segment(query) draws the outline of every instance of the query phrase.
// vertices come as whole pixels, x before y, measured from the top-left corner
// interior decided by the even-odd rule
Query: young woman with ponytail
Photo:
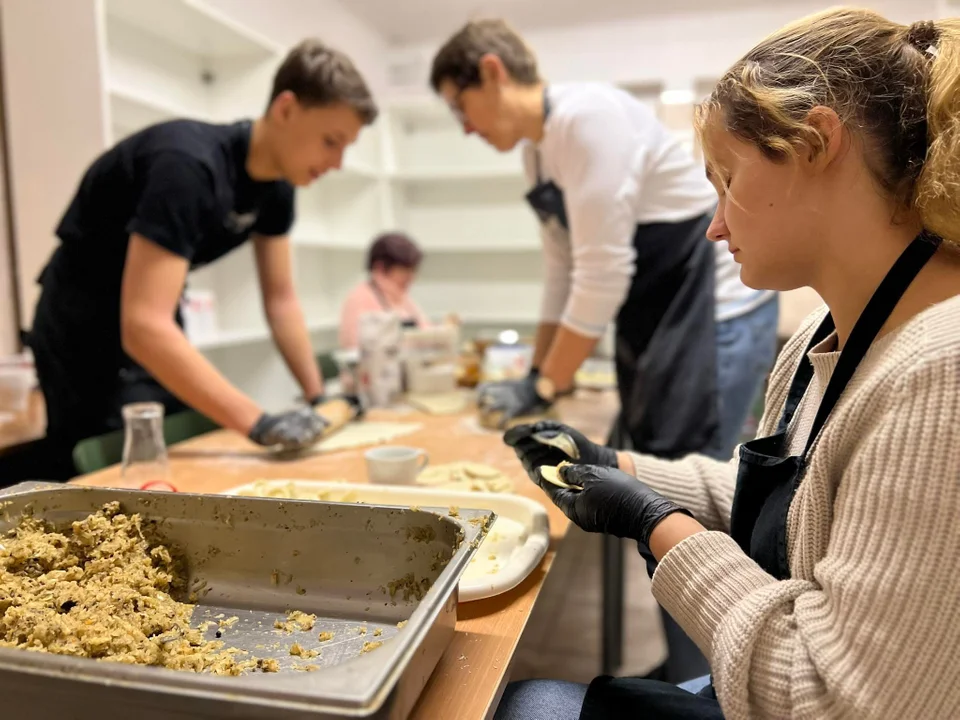
[[[728,71],[698,111],[697,123],[711,179],[721,200],[707,236],[730,243],[746,285],[782,291],[811,285],[825,301],[788,343],[774,367],[758,438],[739,447],[728,464],[697,455],[670,462],[638,454],[597,452],[576,430],[548,422],[514,428],[506,436],[532,477],[582,529],[634,539],[659,562],[653,581],[654,595],[707,655],[712,673],[699,693],[650,680],[602,677],[587,686],[543,680],[510,685],[495,717],[568,719],[671,718],[781,719],[878,718],[894,720],[960,717],[960,378],[960,18],[902,26],[868,10],[840,8],[803,18],[766,38]],[[577,443],[582,465],[542,440],[563,431]],[[563,462],[564,489],[545,482],[538,468]]]

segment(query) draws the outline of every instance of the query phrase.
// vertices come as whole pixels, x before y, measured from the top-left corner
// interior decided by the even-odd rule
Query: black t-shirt
[[[130,233],[137,233],[189,261],[191,269],[207,265],[242,244],[254,233],[265,236],[280,236],[288,233],[294,218],[294,188],[285,181],[253,181],[245,169],[252,123],[247,120],[229,124],[214,124],[191,120],[176,120],[154,125],[130,136],[100,156],[87,170],[57,229],[65,258],[58,265],[58,279],[111,292],[119,290]]]

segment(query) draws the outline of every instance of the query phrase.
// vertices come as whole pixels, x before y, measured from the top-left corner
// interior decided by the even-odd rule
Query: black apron
[[[33,323],[26,339],[34,355],[38,379],[46,403],[48,423],[44,445],[50,468],[47,472],[49,479],[66,480],[76,474],[72,459],[73,448],[81,440],[123,428],[122,406],[132,402],[161,402],[167,415],[187,409],[184,404],[149,375],[146,370],[123,352],[120,333],[120,286],[96,286],[81,279],[85,273],[77,271],[89,258],[60,244],[38,279],[42,287]],[[179,326],[184,324],[178,307],[175,318]]]
[[[621,410],[608,443],[613,448],[632,450],[672,459],[706,448],[719,430],[719,420],[716,357],[714,250],[705,235],[711,216],[707,214],[682,222],[638,224],[632,243],[636,251],[636,270],[627,295],[617,315],[615,360]],[[569,230],[562,190],[552,181],[543,181],[538,153],[537,158],[537,183],[525,197],[544,225],[554,219],[564,230]],[[549,114],[550,106],[544,90],[544,120]]]
[[[787,430],[813,375],[813,368],[805,353],[794,375],[777,429],[773,435],[748,442],[741,446],[737,480],[731,515],[731,535],[747,555],[778,580],[788,579],[791,575],[787,550],[787,517],[791,503],[805,471],[807,456],[843,391],[880,330],[915,277],[937,250],[940,239],[924,233],[912,241],[879,285],[851,332],[822,398],[802,454],[798,456],[785,456],[788,448]],[[596,679],[588,689],[580,720],[626,720],[642,716],[651,720],[669,720],[695,717],[721,720],[723,716],[711,683],[696,696],[666,683],[632,678],[616,679],[605,677]],[[807,354],[834,331],[833,317],[828,314],[814,333],[806,349]]]

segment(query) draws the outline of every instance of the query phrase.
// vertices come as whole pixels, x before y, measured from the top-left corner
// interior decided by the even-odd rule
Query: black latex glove
[[[538,473],[536,482],[571,521],[586,531],[606,534],[635,540],[648,546],[650,536],[656,526],[668,515],[679,512],[692,516],[690,512],[654,491],[639,480],[616,468],[582,465],[569,465],[560,468],[560,476],[564,482],[583,490],[559,488],[546,480]]]
[[[346,401],[353,408],[356,413],[356,417],[359,418],[364,415],[365,409],[358,394],[341,394],[339,397]]]
[[[263,413],[249,433],[249,438],[258,444],[269,447],[278,447],[284,450],[297,450],[313,445],[321,436],[324,429],[329,423],[310,406],[277,414]]]
[[[512,447],[530,478],[537,483],[537,467],[544,465],[556,466],[561,462],[612,467],[618,467],[617,455],[614,449],[599,445],[587,439],[583,434],[569,426],[553,421],[541,421],[536,423],[519,425],[507,431],[504,435],[504,443]],[[563,435],[568,436],[575,446],[577,456],[572,456],[563,450],[543,441]]]
[[[503,380],[482,383],[477,387],[478,396],[478,400],[490,391],[495,389],[509,386],[517,382],[516,380]],[[535,382],[539,375],[539,369],[535,367],[531,367],[528,372],[526,378],[531,379]]]
[[[538,395],[536,388],[537,374],[531,373],[522,379],[499,382],[487,385],[481,388],[478,394],[478,403],[484,412],[501,412],[500,427],[505,428],[509,421],[517,417],[541,413],[548,409],[552,403]]]

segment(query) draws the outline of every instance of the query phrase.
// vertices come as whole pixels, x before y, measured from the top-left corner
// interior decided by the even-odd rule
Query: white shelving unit
[[[385,159],[385,172],[389,180],[389,203],[393,215],[391,224],[408,232],[424,249],[425,261],[412,293],[427,313],[438,318],[452,311],[460,315],[467,335],[489,326],[528,328],[536,322],[541,290],[540,235],[534,215],[523,198],[528,189],[519,151],[502,154],[493,151],[477,136],[466,136],[443,103],[433,99],[394,103],[389,107],[383,128],[390,153]]]
[[[334,348],[341,304],[348,291],[365,276],[364,257],[373,236],[388,229],[408,232],[425,250],[425,261],[412,293],[428,315],[437,320],[456,312],[465,322],[465,334],[513,327],[527,334],[536,323],[541,296],[541,262],[537,221],[523,198],[528,189],[519,151],[503,154],[491,150],[480,138],[466,136],[442,102],[433,97],[381,102],[382,115],[347,152],[343,167],[297,193],[297,220],[292,232],[297,288],[317,351]],[[85,80],[99,91],[99,100],[84,107],[85,138],[100,151],[131,133],[156,122],[185,117],[220,123],[259,116],[266,104],[272,77],[286,49],[201,0],[73,0],[69,23],[48,12],[28,15],[26,5],[18,19],[41,37],[43,26],[57,30],[59,41],[79,50]],[[217,331],[198,340],[197,346],[234,382],[268,408],[287,406],[298,393],[272,343],[262,312],[252,246],[244,245],[210,267],[190,274],[189,287],[213,291],[217,316]],[[36,115],[51,116],[28,86],[17,90],[22,105],[37,106]],[[656,104],[661,89],[657,84],[638,83],[630,90]]]
[[[466,137],[441,102],[421,101],[387,105],[376,125],[363,131],[357,145],[349,150],[345,169],[328,175],[298,196],[298,222],[293,236],[298,249],[299,286],[322,286],[325,299],[318,311],[335,315],[344,296],[365,274],[363,265],[368,245],[379,232],[395,229],[408,233],[424,250],[426,259],[412,293],[428,315],[439,320],[454,311],[470,326],[529,326],[535,324],[540,292],[539,234],[534,217],[523,199],[526,188],[519,154],[497,155],[476,138]]]

